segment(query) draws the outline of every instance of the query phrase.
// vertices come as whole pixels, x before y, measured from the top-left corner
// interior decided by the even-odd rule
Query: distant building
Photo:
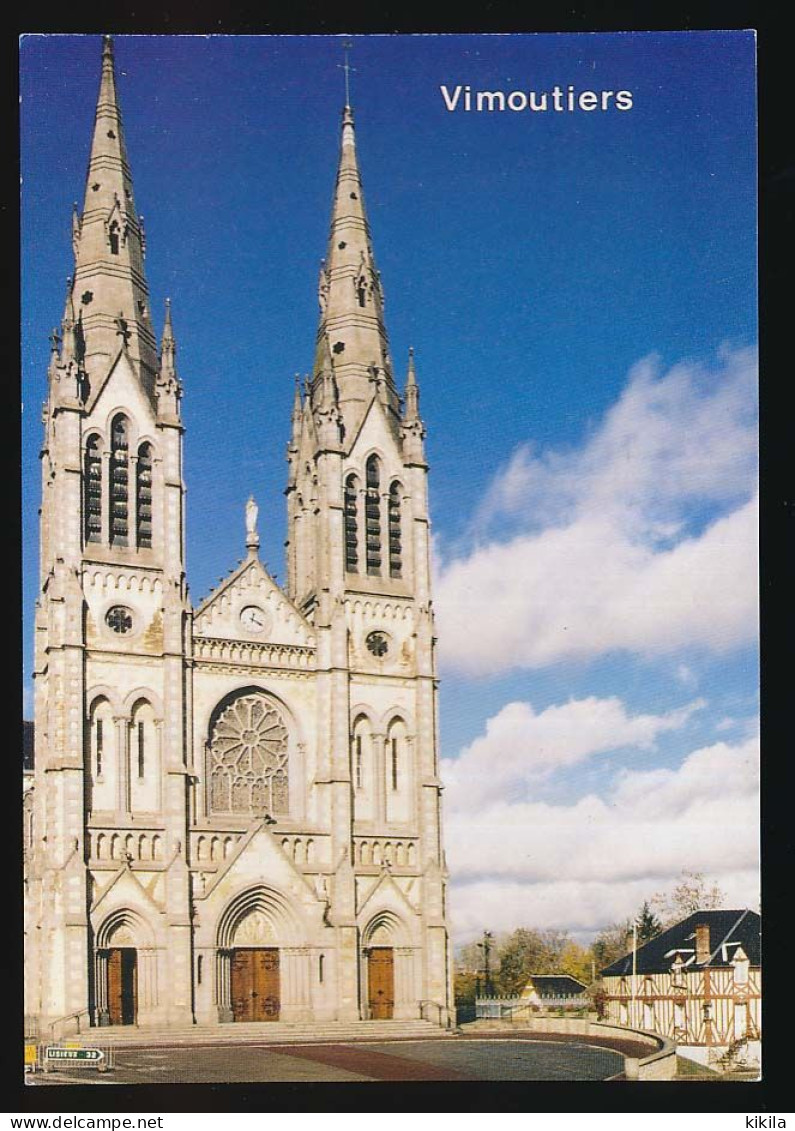
[[[749,909],[698,911],[637,949],[634,961],[631,952],[601,971],[604,980],[606,1020],[657,1032],[677,1042],[680,1054],[713,1067],[730,1059],[759,1063],[761,1033],[761,918]]]
[[[531,975],[520,997],[520,1001],[546,1009],[587,1007],[589,1003],[586,985],[571,975]]]

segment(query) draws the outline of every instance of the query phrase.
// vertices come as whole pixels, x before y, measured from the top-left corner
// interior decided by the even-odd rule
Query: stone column
[[[233,1022],[233,1012],[231,1002],[231,952],[227,949],[220,949],[216,950],[215,973],[215,997],[219,1023]]]
[[[120,814],[128,815],[130,811],[129,758],[129,745],[130,723],[129,717],[114,716],[113,720],[116,728],[117,778],[117,809]]]
[[[95,952],[94,959],[95,1011],[95,1023],[100,1026],[106,1026],[110,1023],[107,998],[107,969],[108,953],[107,949],[99,949]]]
[[[109,545],[110,539],[110,503],[111,499],[110,484],[110,460],[111,454],[109,450],[104,450],[101,454],[101,482],[100,486],[101,508],[101,544],[105,546]]]
[[[128,458],[128,545],[132,548],[138,548],[138,539],[137,504],[138,500],[137,483],[137,474],[138,456],[130,454]]]
[[[372,733],[372,739],[374,809],[374,820],[379,827],[383,827],[386,820],[386,788],[385,735],[381,733]]]

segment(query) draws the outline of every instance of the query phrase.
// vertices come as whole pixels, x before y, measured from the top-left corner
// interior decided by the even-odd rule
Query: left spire
[[[75,267],[72,297],[84,344],[85,366],[94,388],[99,388],[118,351],[117,319],[122,315],[129,331],[127,352],[146,391],[152,396],[157,365],[157,348],[150,317],[148,291],[143,265],[143,239],[141,218],[136,215],[131,171],[126,150],[117,88],[112,37],[103,36],[100,83],[82,215],[73,224]]]

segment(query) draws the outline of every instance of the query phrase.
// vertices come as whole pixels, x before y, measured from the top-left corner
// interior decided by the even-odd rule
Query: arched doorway
[[[363,932],[363,994],[366,1005],[365,1016],[375,1020],[390,1020],[403,1014],[396,1008],[396,1002],[400,1002],[402,1011],[406,1003],[407,992],[406,963],[406,948],[403,944],[405,933],[403,925],[396,915],[390,911],[382,911],[373,918]]]
[[[233,900],[222,915],[219,923],[217,943],[216,999],[219,1020],[231,1022],[274,1022],[284,1018],[288,1020],[309,1009],[308,956],[296,914],[288,901],[280,892],[258,885],[243,892]]]
[[[279,1020],[281,1003],[279,948],[257,947],[234,948],[231,958],[231,998],[233,1022],[267,1022]]]
[[[137,1025],[142,1008],[149,1011],[156,1001],[156,983],[153,948],[148,930],[132,911],[123,910],[113,914],[101,927],[97,935],[97,945],[94,955],[95,1016],[98,1025]],[[147,986],[142,1000],[141,985]]]
[[[137,951],[133,946],[109,947],[107,961],[107,991],[108,1021],[110,1025],[135,1025],[137,1018]]]
[[[371,946],[368,950],[368,971],[367,975],[368,991],[368,1013],[371,1018],[385,1020],[394,1018],[394,949],[390,946]]]

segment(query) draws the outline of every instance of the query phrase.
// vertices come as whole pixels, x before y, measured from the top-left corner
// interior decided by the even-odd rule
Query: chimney
[[[703,964],[707,962],[711,953],[710,946],[710,929],[708,923],[700,923],[695,925],[695,959],[697,964]]]

